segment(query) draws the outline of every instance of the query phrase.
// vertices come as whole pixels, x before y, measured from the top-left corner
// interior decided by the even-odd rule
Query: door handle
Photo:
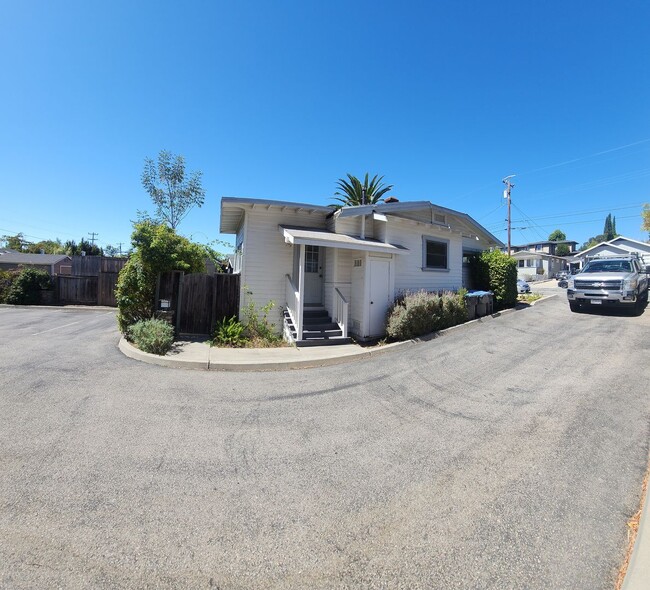
[[[371,300],[370,304],[374,304],[373,300],[372,302]]]

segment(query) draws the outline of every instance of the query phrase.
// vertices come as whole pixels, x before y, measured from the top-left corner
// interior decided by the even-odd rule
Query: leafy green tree
[[[200,207],[204,204],[205,192],[201,184],[202,172],[198,171],[191,172],[186,177],[184,157],[180,155],[176,156],[167,151],[163,150],[159,153],[157,165],[152,159],[146,158],[141,180],[143,185],[156,207],[156,214],[154,220],[160,223],[166,223],[172,230],[176,229],[182,220],[194,206]]]
[[[205,251],[202,247],[177,234],[165,224],[156,224],[149,220],[135,222],[131,238],[134,250],[127,263],[119,274],[116,292],[118,310],[118,327],[125,334],[129,326],[152,317],[155,309],[155,292],[158,274],[176,270],[182,270],[189,273],[205,271]]]
[[[13,236],[9,235],[3,235],[1,239],[4,243],[6,248],[20,252],[23,251],[23,245],[28,244],[23,233],[19,233]]]
[[[29,245],[27,250],[31,253],[39,253],[43,252],[45,254],[64,254],[65,250],[61,240],[57,239],[55,240],[43,240]]]
[[[548,237],[549,241],[562,241],[566,240],[566,234],[559,229],[555,229]]]
[[[82,251],[88,256],[99,256],[103,255],[102,249],[86,240],[85,238],[82,238],[78,245],[74,240],[67,240],[63,246],[64,252],[69,256],[82,255]]]
[[[604,241],[606,241],[605,238],[605,234],[601,234],[593,237],[590,237],[587,241],[583,243],[580,249],[581,250],[586,250]]]
[[[642,224],[641,229],[645,231],[649,232],[649,238],[650,236],[650,203],[645,203],[641,214],[642,216]]]
[[[558,256],[566,256],[570,254],[570,250],[568,246],[565,244],[558,244],[555,250],[555,254]]]
[[[369,181],[369,174],[366,173],[363,183],[356,177],[348,173],[348,180],[340,179],[337,182],[337,190],[334,195],[333,199],[343,204],[335,207],[348,206],[358,206],[364,204],[363,195],[363,190],[365,187],[365,204],[374,204],[380,201],[385,194],[393,189],[393,185],[386,185],[382,183],[384,177],[376,175]]]

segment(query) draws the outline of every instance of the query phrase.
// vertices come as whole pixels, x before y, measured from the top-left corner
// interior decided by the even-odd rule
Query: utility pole
[[[122,256],[122,243],[120,243],[122,242],[118,243],[119,251],[119,255]]]
[[[96,240],[96,236],[100,235],[95,233],[97,232],[89,232],[88,235],[92,237],[91,238],[89,241],[90,241],[93,247]]]
[[[507,253],[509,257],[511,254],[511,190],[515,185],[511,183],[511,179],[516,175],[510,175],[506,177],[501,181],[506,185],[506,188],[503,195],[506,200],[507,198],[507,211],[508,215],[507,220]]]

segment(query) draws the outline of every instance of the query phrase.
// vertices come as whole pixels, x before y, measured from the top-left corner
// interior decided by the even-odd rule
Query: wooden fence
[[[169,310],[174,316],[173,320],[177,332],[181,334],[201,335],[212,334],[218,321],[233,316],[238,317],[239,309],[240,275],[236,274],[186,274],[180,271],[160,275],[156,295],[156,309]]]
[[[59,303],[68,304],[116,306],[115,290],[119,272],[126,263],[126,258],[120,258],[93,256],[72,256],[71,275],[59,275],[55,280],[56,298]]]

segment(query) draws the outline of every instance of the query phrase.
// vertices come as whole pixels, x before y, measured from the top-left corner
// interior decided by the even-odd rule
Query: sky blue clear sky
[[[239,196],[329,204],[338,178],[347,174],[382,173],[400,200],[426,200],[466,212],[506,241],[502,177],[517,173],[513,195],[513,228],[513,244],[545,239],[556,227],[580,243],[601,232],[607,212],[616,216],[618,232],[643,241],[649,236],[640,230],[642,203],[650,201],[650,2],[644,1],[413,1],[355,2],[350,0],[249,2],[137,0],[21,1],[0,3],[0,234],[23,232],[31,238],[81,239],[96,231],[100,245],[123,243],[126,248],[136,210],[154,210],[140,182],[143,160],[165,149],[185,156],[189,170],[202,170],[207,202],[183,221],[180,232],[202,242],[218,238],[220,197]]]

